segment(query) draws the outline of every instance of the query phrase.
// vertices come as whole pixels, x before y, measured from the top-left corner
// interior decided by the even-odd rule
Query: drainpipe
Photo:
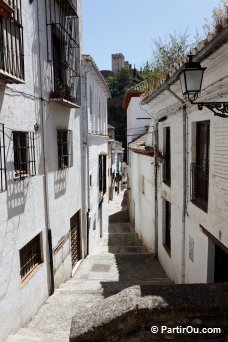
[[[41,126],[43,139],[42,140],[43,159],[44,167],[44,193],[45,215],[46,227],[48,247],[49,257],[49,267],[48,271],[49,275],[49,295],[54,294],[54,272],[53,262],[52,239],[52,234],[50,226],[49,196],[48,185],[48,171],[46,153],[45,132],[44,121],[44,106],[43,102],[44,100],[43,96],[42,77],[42,68],[41,66],[42,64],[40,47],[41,41],[40,36],[40,32],[39,9],[39,1],[37,1],[37,8],[38,36],[38,42],[39,64],[39,78],[40,86],[41,108]]]
[[[86,251],[85,256],[89,254],[89,226],[90,204],[90,198],[89,183],[90,181],[89,176],[90,178],[89,171],[89,159],[88,136],[88,112],[87,89],[87,74],[88,74],[90,70],[88,70],[84,73],[83,77],[84,81],[82,84],[85,102],[85,107],[82,103],[82,131],[83,129],[82,138],[82,154],[83,158],[82,169],[82,174],[83,174],[87,173],[85,178],[82,177],[82,204],[84,208],[83,212],[85,213],[86,211]],[[84,168],[83,170],[83,166],[84,164]]]
[[[158,148],[158,122],[159,122],[158,120],[155,124],[155,142],[154,161],[154,179],[155,181],[154,186],[155,190],[154,194],[155,202],[155,256],[158,260],[158,199],[157,201],[158,195],[158,188],[157,184],[158,166],[157,157],[156,159]]]
[[[183,121],[183,197],[182,218],[182,249],[181,253],[182,257],[181,276],[181,283],[184,284],[185,282],[185,248],[186,236],[185,232],[186,228],[186,224],[185,220],[186,216],[187,190],[186,192],[187,186],[187,134],[187,120],[186,103],[176,94],[169,88],[170,89],[167,89],[169,93],[175,97],[182,105],[183,113],[182,111]]]

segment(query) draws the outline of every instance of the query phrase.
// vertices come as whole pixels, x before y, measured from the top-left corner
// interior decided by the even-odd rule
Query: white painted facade
[[[179,97],[180,101],[166,89],[152,93],[144,101],[150,108],[151,121],[145,144],[153,147],[152,141],[156,143],[155,160],[158,172],[157,183],[157,196],[158,200],[157,213],[155,207],[155,231],[158,230],[157,249],[158,258],[168,276],[176,283],[198,283],[217,282],[216,272],[227,276],[228,233],[227,226],[228,219],[227,202],[228,186],[227,147],[228,125],[225,118],[214,116],[213,112],[204,107],[202,111],[198,110],[197,105],[186,104],[186,112],[181,102],[183,98],[178,79],[171,86],[171,90]],[[226,28],[220,34],[227,38],[213,49],[213,41],[209,44],[207,56],[201,61],[201,65],[207,67],[204,76],[200,101],[228,101],[227,91],[228,73],[227,51],[228,29]],[[192,178],[191,169],[196,160],[196,151],[199,147],[196,143],[196,126],[201,122],[209,121],[209,173],[208,206],[207,210],[203,210],[192,199]],[[141,205],[141,194],[136,193],[137,185],[140,191],[140,173],[134,169],[142,170],[143,158],[131,150],[129,163],[130,211],[131,218],[137,226],[137,217],[138,209]],[[170,131],[171,179],[171,184],[167,185],[164,179],[163,164],[158,154],[165,155],[166,144],[165,140],[167,127]],[[166,200],[171,207],[171,234],[170,251],[166,247]],[[152,187],[150,201],[153,201],[155,188]],[[154,176],[151,166],[147,165],[147,173],[150,167],[150,175]],[[219,253],[221,258],[220,267],[216,262]],[[148,231],[146,225],[141,225],[144,232]],[[150,220],[148,210],[144,215]],[[155,206],[150,203],[149,207],[153,210]]]
[[[111,96],[107,85],[91,56],[84,55],[82,62],[83,77],[82,80],[82,106],[84,109],[83,120],[84,118],[83,128],[84,160],[87,176],[84,180],[83,193],[85,212],[87,212],[87,220],[85,217],[85,222],[87,222],[87,252],[91,253],[98,245],[102,236],[108,231],[108,135],[107,112],[107,99]],[[105,179],[105,191],[99,189],[99,158],[105,158],[106,162],[102,171],[102,175]]]
[[[54,101],[49,100],[50,92],[53,88],[53,64],[47,60],[47,37],[45,11],[45,2],[36,0],[31,3],[23,1],[21,11],[22,16],[24,49],[24,83],[15,84],[14,79],[11,84],[0,75],[0,123],[4,125],[7,189],[3,189],[0,193],[0,313],[1,320],[0,329],[0,341],[4,340],[8,334],[15,332],[31,320],[49,295],[52,287],[48,238],[48,231],[52,232],[52,249],[54,273],[54,286],[58,287],[60,283],[69,278],[72,271],[70,233],[70,219],[77,211],[81,210],[81,156],[80,119],[79,110],[72,104],[66,102],[67,106]],[[19,179],[15,172],[15,157],[13,147],[13,135],[15,131],[34,133],[35,175]],[[20,273],[20,250],[38,234],[40,233],[41,263],[35,267],[22,279]],[[59,170],[58,163],[57,129],[71,130],[72,134],[72,166]],[[34,124],[38,124],[38,131],[34,129]],[[3,145],[1,125],[1,146]],[[80,1],[78,1],[78,11],[80,7]]]
[[[128,167],[128,176],[130,180],[128,184],[129,204],[129,208],[130,220],[134,225],[136,233],[137,232],[140,239],[143,244],[151,253],[155,253],[155,227],[154,216],[155,212],[154,199],[153,195],[154,193],[154,158],[145,154],[144,155],[136,152],[129,147],[129,155],[130,163]]]

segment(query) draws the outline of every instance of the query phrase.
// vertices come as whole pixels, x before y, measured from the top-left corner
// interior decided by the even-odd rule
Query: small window
[[[90,174],[89,178],[90,188],[92,185],[92,174]]]
[[[165,200],[165,212],[164,229],[164,246],[167,251],[169,254],[170,256],[171,250],[171,203]]]
[[[99,192],[105,194],[107,190],[106,187],[106,155],[99,155]]]
[[[41,250],[41,234],[39,234],[28,243],[19,251],[20,257],[20,274],[22,279],[32,270],[38,265],[42,263]]]
[[[164,152],[165,158],[163,166],[163,182],[170,186],[171,184],[171,156],[170,151],[171,153],[170,143],[171,145],[170,136],[170,127],[166,127],[164,130]]]
[[[58,155],[58,165],[59,169],[62,169],[67,168],[71,166],[71,153],[72,139],[72,135],[70,130],[57,130],[57,135]]]
[[[20,179],[24,179],[24,177],[30,175],[30,176],[34,176],[36,175],[35,154],[34,137],[34,133],[32,132],[26,132],[16,131],[14,132],[13,133],[13,143],[14,157],[15,177]]]
[[[6,191],[7,190],[7,186],[6,169],[6,164],[5,147],[5,140],[4,125],[2,124],[0,124],[0,192]]]

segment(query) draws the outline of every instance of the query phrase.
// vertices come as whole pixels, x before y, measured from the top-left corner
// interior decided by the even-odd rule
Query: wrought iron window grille
[[[11,13],[9,13],[9,16],[1,16],[1,10],[0,13],[0,78],[4,80],[4,79],[9,83],[19,83],[23,82],[24,78],[24,58],[23,35],[22,17],[21,8],[21,0],[17,0],[7,1],[0,0],[0,9],[2,9],[5,2],[10,9],[11,7]]]
[[[79,103],[80,95],[80,84],[79,80],[80,60],[79,31],[79,19],[77,13],[77,0],[68,1],[66,0],[61,1],[55,0],[46,0],[47,36],[47,41],[48,61],[52,63],[53,67],[53,71],[52,78],[53,88],[50,94],[50,98],[64,99],[71,102],[75,102]]]
[[[20,274],[22,279],[24,279],[26,275],[32,271],[35,267],[41,263],[42,263],[41,250],[41,234],[39,234],[35,237],[29,242],[19,251],[20,257]]]
[[[4,124],[1,124],[0,122],[0,192],[6,191],[7,189],[7,184],[6,165],[5,144],[5,139]]]
[[[13,143],[14,157],[15,179],[19,179],[21,180],[29,176],[35,176],[36,174],[36,166],[35,149],[34,132],[28,132],[14,131],[13,134]]]
[[[72,153],[71,154],[72,148],[72,131],[70,130],[57,130],[57,137],[58,157],[58,168],[60,169],[64,169],[72,166],[72,157],[71,159]]]

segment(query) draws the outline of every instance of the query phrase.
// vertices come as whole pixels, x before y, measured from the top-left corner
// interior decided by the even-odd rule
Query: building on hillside
[[[122,69],[131,69],[131,66],[128,61],[125,61],[125,58],[123,54],[121,53],[115,53],[117,54],[112,54],[112,71],[115,75],[117,73]]]
[[[59,284],[71,276],[73,266],[84,253],[80,235],[81,217],[81,162],[80,117],[78,108],[80,104],[80,30],[81,24],[80,1],[71,0],[62,2],[55,0],[37,1],[22,1],[0,2],[1,32],[0,69],[0,100],[1,104],[0,121],[0,246],[1,253],[0,264],[0,314],[1,318],[0,331],[0,340],[4,340],[8,334],[13,333],[31,320],[47,298]]]
[[[146,96],[142,100],[141,107],[146,107],[152,117],[144,145],[154,147],[154,155],[150,171],[154,177],[151,195],[154,200],[154,204],[151,208],[154,212],[154,243],[156,255],[169,277],[176,283],[215,283],[228,281],[228,232],[227,228],[228,214],[227,208],[228,198],[228,182],[227,147],[228,125],[226,118],[214,115],[213,111],[204,106],[200,111],[196,105],[184,100],[179,83],[179,75],[180,69],[175,69],[172,75]],[[227,55],[228,27],[224,27],[218,34],[211,35],[208,43],[201,43],[195,51],[194,60],[201,63],[203,67],[207,67],[204,76],[199,101],[211,102],[222,101],[227,104],[228,66]],[[135,217],[130,217],[136,221],[140,219],[142,213],[135,209]],[[136,198],[135,208],[140,206],[140,200]],[[141,169],[143,165],[142,158],[137,167]],[[141,228],[146,231],[147,227]],[[131,181],[129,187],[133,186]]]
[[[83,167],[86,176],[83,180],[83,207],[84,217],[83,222],[87,222],[87,243],[87,254],[93,251],[97,246],[102,236],[108,229],[108,140],[107,107],[107,100],[111,95],[107,84],[91,56],[87,55],[83,55],[82,62],[82,92],[83,124]]]

